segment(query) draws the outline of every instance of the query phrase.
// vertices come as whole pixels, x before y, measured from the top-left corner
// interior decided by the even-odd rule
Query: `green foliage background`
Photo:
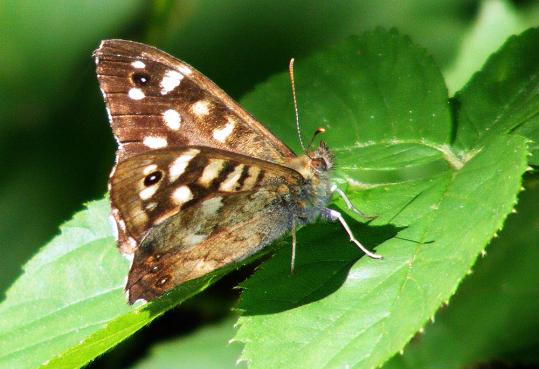
[[[449,107],[444,105],[447,95],[436,66],[442,68],[450,94],[459,91],[490,54],[499,48],[507,37],[539,23],[539,7],[531,2],[451,0],[377,1],[240,1],[119,1],[39,2],[7,0],[0,5],[0,159],[4,170],[0,172],[0,290],[5,291],[21,273],[21,266],[58,232],[58,227],[88,200],[102,197],[115,150],[95,76],[91,53],[103,38],[126,38],[152,43],[189,62],[238,99],[271,76],[284,70],[291,55],[298,58],[297,81],[308,81],[311,74],[327,77],[323,87],[305,82],[300,88],[301,113],[307,133],[320,124],[320,116],[333,123],[352,103],[360,107],[346,118],[362,123],[374,116],[381,121],[431,122],[430,132],[403,131],[396,135],[407,142],[384,142],[384,132],[356,131],[349,137],[336,126],[331,134],[344,164],[338,177],[344,182],[354,179],[366,183],[413,174],[419,182],[411,186],[406,183],[388,199],[383,190],[352,192],[363,210],[381,215],[371,227],[355,230],[375,246],[400,231],[382,228],[389,222],[409,229],[399,236],[417,239],[413,217],[430,217],[425,205],[438,196],[436,189],[454,186],[455,195],[469,188],[458,187],[439,150],[424,148],[409,140],[427,137],[439,147],[455,138],[455,148],[470,153],[479,142],[491,148],[474,160],[476,183],[488,183],[489,165],[506,163],[507,171],[491,185],[501,190],[509,182],[516,185],[505,177],[526,150],[532,152],[529,162],[537,165],[536,142],[525,142],[514,136],[506,140],[465,130],[492,112],[499,123],[494,133],[515,132],[530,138],[538,137],[536,85],[523,83],[537,72],[539,56],[533,42],[520,44],[489,65],[489,72],[475,77],[476,83],[456,96],[464,106],[462,134],[452,137]],[[152,310],[130,311],[122,302],[121,283],[127,267],[111,245],[110,232],[102,218],[108,207],[102,199],[64,228],[64,234],[25,267],[27,272],[11,290],[27,306],[12,304],[0,325],[0,352],[17,353],[14,347],[28,348],[9,358],[31,367],[40,353],[37,341],[47,329],[60,348],[70,344],[67,330],[77,327],[79,336],[105,325],[88,343],[48,362],[50,367],[75,367],[115,344],[130,334],[214,280],[204,280],[157,304]],[[536,271],[538,228],[538,176],[530,172],[526,177],[516,216],[510,217],[506,227],[448,305],[403,352],[383,366],[389,368],[458,368],[488,361],[538,362],[539,294]],[[293,325],[314,327],[303,318],[321,319],[343,305],[337,301],[366,295],[373,305],[346,311],[345,326],[364,321],[366,336],[337,342],[357,355],[376,334],[376,326],[366,320],[387,309],[375,291],[362,291],[368,284],[338,288],[343,273],[373,269],[385,281],[380,265],[356,257],[341,239],[333,265],[320,248],[309,254],[316,268],[303,274],[304,296],[297,296],[297,286],[272,292],[272,285],[288,287],[287,250],[283,249],[244,286],[264,286],[266,297],[248,292],[238,307],[246,312],[236,339],[248,343],[241,355],[255,367],[275,367],[271,353],[278,350],[289,359],[319,351],[323,341],[302,347],[275,347],[271,327],[289,329],[289,340],[299,339]],[[230,289],[250,273],[244,270],[227,277],[201,295],[177,308],[92,363],[90,367],[178,367],[233,367],[243,345],[224,346],[235,334],[230,319],[193,333],[195,329],[227,316],[239,293]],[[413,84],[420,78],[439,90],[414,96],[390,95],[389,105],[397,113],[385,115],[379,100],[361,101],[362,96],[376,96],[373,85],[385,92],[393,87],[393,80],[368,80],[358,76],[353,97],[337,77],[344,71],[332,71],[331,58],[341,55],[333,50],[302,64],[304,59],[376,26],[395,27],[427,51],[408,51],[406,39],[394,38],[394,50],[382,49],[386,59],[403,55],[405,68],[419,55],[418,68],[398,74]],[[352,357],[358,368],[369,367],[387,360],[418,330],[455,288],[460,276],[451,263],[449,248],[455,240],[447,237],[445,253],[424,258],[447,269],[447,286],[441,296],[442,281],[433,281],[433,294],[401,305],[402,320],[424,305],[425,312],[395,327],[395,341],[385,340],[386,348],[365,359]],[[296,147],[292,121],[286,76],[281,73],[249,94],[241,102],[291,146]],[[487,224],[468,210],[459,215],[448,211],[440,224],[454,222],[455,232],[463,220],[486,231],[474,250],[453,248],[454,258],[471,253],[454,267],[469,268],[498,223]],[[377,35],[359,45],[374,53],[365,55],[364,65],[351,65],[376,77],[388,72],[374,59]],[[304,229],[300,236],[305,250],[312,248],[310,238],[335,237],[332,226],[323,226],[310,236]],[[424,201],[396,220],[388,217],[408,197],[420,196]],[[54,311],[54,302],[46,300],[51,288],[59,288],[58,300],[84,302],[70,305],[70,310]],[[330,286],[327,298],[309,296],[313,279]],[[279,311],[256,312],[270,296],[280,298]],[[93,297],[75,287],[101,275]],[[386,256],[403,249],[404,240],[382,245]],[[94,258],[101,269],[81,270],[75,262]],[[513,53],[530,54],[516,67],[503,61]],[[349,147],[350,137],[360,142],[375,141],[372,147]],[[329,100],[340,88],[352,101]],[[410,115],[399,116],[398,104],[412,109]],[[484,91],[481,86],[493,86],[504,77],[510,82]],[[513,110],[492,111],[491,106],[507,104]],[[399,152],[410,153],[393,162],[386,160]],[[343,367],[336,357],[324,367]],[[50,311],[33,323],[26,317]],[[313,104],[323,99],[332,110]],[[506,208],[494,209],[503,221]],[[399,266],[385,263],[388,274]],[[63,324],[67,332],[60,332],[55,324]],[[207,356],[223,359],[208,363]],[[317,279],[321,275],[332,276],[326,281]],[[17,326],[17,318],[30,324]],[[406,262],[408,255],[392,261]],[[402,173],[401,168],[421,169]],[[82,280],[68,280],[75,274]]]

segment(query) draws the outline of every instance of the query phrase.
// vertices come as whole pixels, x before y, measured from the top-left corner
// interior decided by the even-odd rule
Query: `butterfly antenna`
[[[295,113],[296,125],[297,132],[300,144],[304,152],[306,151],[302,138],[301,133],[299,121],[299,112],[298,108],[295,88],[294,69],[294,58],[291,58],[289,64],[289,78],[290,78],[292,94]]]

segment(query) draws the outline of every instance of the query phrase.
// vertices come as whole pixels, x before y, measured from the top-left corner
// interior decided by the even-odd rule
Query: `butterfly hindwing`
[[[214,194],[194,206],[182,211],[159,226],[143,240],[140,246],[135,252],[126,287],[130,304],[141,298],[148,301],[185,282],[202,276],[228,264],[243,260],[253,254],[288,230],[292,221],[292,213],[283,205],[282,196],[277,187],[267,187],[257,191],[232,193],[225,196]]]
[[[120,145],[118,152],[119,161],[138,153],[153,149],[176,146],[201,145],[222,149],[281,164],[294,155],[289,149],[213,83],[192,67],[162,51],[146,45],[130,41],[118,40],[105,40],[94,53],[96,59],[98,80],[105,99],[113,131]]]
[[[110,179],[111,188],[110,193],[113,215],[116,221],[120,247],[125,254],[132,254],[150,230],[155,233],[155,228],[175,215],[181,216],[188,209],[199,205],[213,197],[227,197],[239,192],[253,194],[264,189],[269,190],[280,187],[283,192],[301,185],[303,178],[295,171],[286,167],[218,149],[201,146],[180,147],[152,150],[131,157],[119,163]],[[194,228],[181,228],[187,230]]]

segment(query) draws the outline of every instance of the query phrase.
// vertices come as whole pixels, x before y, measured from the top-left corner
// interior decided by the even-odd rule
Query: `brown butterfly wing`
[[[129,302],[133,303],[140,298],[149,301],[175,287],[190,280],[196,279],[228,264],[244,260],[289,230],[292,219],[292,215],[281,201],[283,195],[275,187],[248,192],[238,192],[224,196],[216,194],[171,218],[144,239],[135,253],[126,288]]]
[[[244,214],[253,214],[259,210],[253,202],[260,194],[275,195],[281,191],[284,195],[290,195],[291,188],[299,188],[304,181],[300,174],[290,168],[222,150],[201,146],[180,147],[152,150],[131,157],[118,163],[110,179],[110,196],[113,215],[117,225],[119,246],[124,254],[137,254],[143,247],[143,242],[163,232],[163,223],[174,235],[174,240],[169,240],[169,247],[178,248],[182,245],[193,243],[197,238],[196,231],[208,221],[213,230],[228,225],[231,219],[235,222],[242,222]],[[202,215],[210,215],[206,201],[220,197],[225,201],[217,206],[220,216],[209,220]],[[240,200],[246,200],[241,215],[234,214],[233,205]],[[240,194],[248,195],[247,199],[227,200],[231,195]],[[169,218],[175,218],[176,229],[170,225]],[[202,209],[196,216],[192,214],[193,208]],[[182,223],[188,217],[190,224]],[[280,198],[276,196],[273,200],[278,202]]]
[[[105,99],[114,134],[119,144],[118,157],[120,161],[132,155],[152,149],[175,146],[198,145],[213,147],[234,152],[277,163],[285,163],[286,159],[295,156],[290,150],[219,88],[194,68],[168,54],[150,46],[130,41],[118,40],[105,40],[94,53],[96,59],[98,80]]]

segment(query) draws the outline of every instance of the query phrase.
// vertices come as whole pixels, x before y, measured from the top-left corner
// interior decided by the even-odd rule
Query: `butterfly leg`
[[[291,264],[290,269],[292,275],[294,272],[295,261],[296,251],[296,230],[295,219],[293,219],[292,222],[292,243],[291,260]]]
[[[350,228],[343,217],[341,213],[335,210],[331,209],[324,209],[326,210],[323,215],[332,221],[339,221],[347,233],[350,238],[350,241],[354,243],[358,248],[371,258],[376,259],[381,259],[382,256],[371,252],[364,247],[354,236]]]
[[[354,207],[354,206],[343,190],[339,189],[334,183],[331,187],[330,191],[336,193],[342,198],[346,205],[348,209],[365,219],[371,220],[377,217],[375,216],[371,216],[366,214]]]

